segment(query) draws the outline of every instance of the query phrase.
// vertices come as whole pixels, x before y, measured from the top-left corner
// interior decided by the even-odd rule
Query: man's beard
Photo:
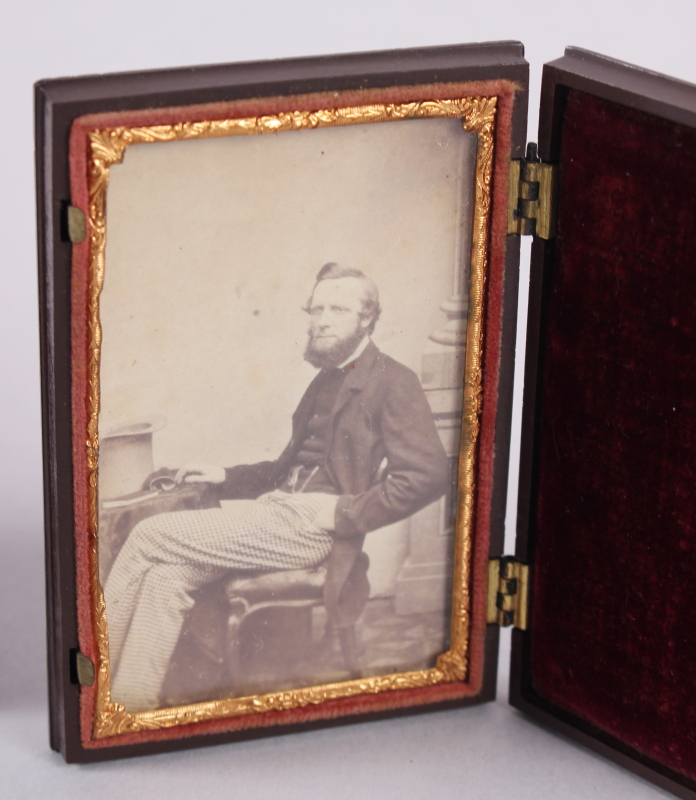
[[[337,367],[349,358],[356,349],[367,333],[363,328],[359,327],[351,335],[343,339],[337,340],[330,348],[326,349],[318,350],[315,345],[315,341],[311,334],[308,339],[304,354],[304,358],[313,366],[320,369],[328,369]]]

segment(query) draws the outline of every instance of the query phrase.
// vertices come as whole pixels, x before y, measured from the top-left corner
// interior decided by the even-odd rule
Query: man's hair
[[[366,329],[368,334],[372,334],[381,313],[378,288],[372,279],[360,270],[356,268],[342,266],[335,262],[329,262],[322,267],[317,274],[313,293],[319,283],[325,280],[331,280],[349,277],[360,279],[363,290],[361,317],[370,319],[370,323]],[[305,310],[309,311],[311,304],[311,296]]]

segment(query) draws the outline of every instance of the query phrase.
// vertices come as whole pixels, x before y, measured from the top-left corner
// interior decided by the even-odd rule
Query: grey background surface
[[[696,29],[696,4],[688,0],[588,0],[584,2],[491,0],[479,3],[449,0],[310,0],[247,2],[236,0],[122,0],[115,2],[27,0],[3,6],[0,30],[0,85],[2,98],[0,228],[2,244],[0,306],[0,796],[10,798],[74,798],[90,792],[104,798],[272,797],[281,798],[495,798],[513,794],[516,799],[658,798],[664,793],[526,719],[506,706],[507,634],[503,634],[499,701],[482,707],[102,765],[68,766],[48,749],[44,635],[40,422],[34,226],[32,83],[44,77],[352,51],[505,39],[523,40],[531,66],[530,138],[534,139],[541,64],[561,55],[566,44],[576,44],[696,83],[693,37]],[[518,434],[513,437],[507,536],[513,537]],[[520,384],[517,380],[516,408],[519,412]],[[528,245],[523,246],[523,266],[527,263]]]

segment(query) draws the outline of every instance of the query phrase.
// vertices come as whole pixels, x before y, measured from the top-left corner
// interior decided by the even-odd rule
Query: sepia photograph
[[[459,459],[478,137],[453,117],[330,126],[263,135],[155,141],[129,146],[121,163],[111,165],[106,200],[106,243],[99,315],[101,334],[99,381],[98,560],[107,623],[111,698],[130,714],[432,668],[450,645]]]

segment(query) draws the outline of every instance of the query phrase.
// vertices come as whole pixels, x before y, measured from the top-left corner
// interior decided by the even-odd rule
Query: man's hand
[[[314,519],[314,523],[319,527],[328,531],[333,531],[335,528],[335,511],[338,500],[337,496],[326,494],[325,501],[317,513]]]
[[[224,482],[226,477],[225,468],[216,466],[201,464],[189,464],[178,471],[175,478],[176,485],[184,482],[193,484],[198,483],[220,484]]]

